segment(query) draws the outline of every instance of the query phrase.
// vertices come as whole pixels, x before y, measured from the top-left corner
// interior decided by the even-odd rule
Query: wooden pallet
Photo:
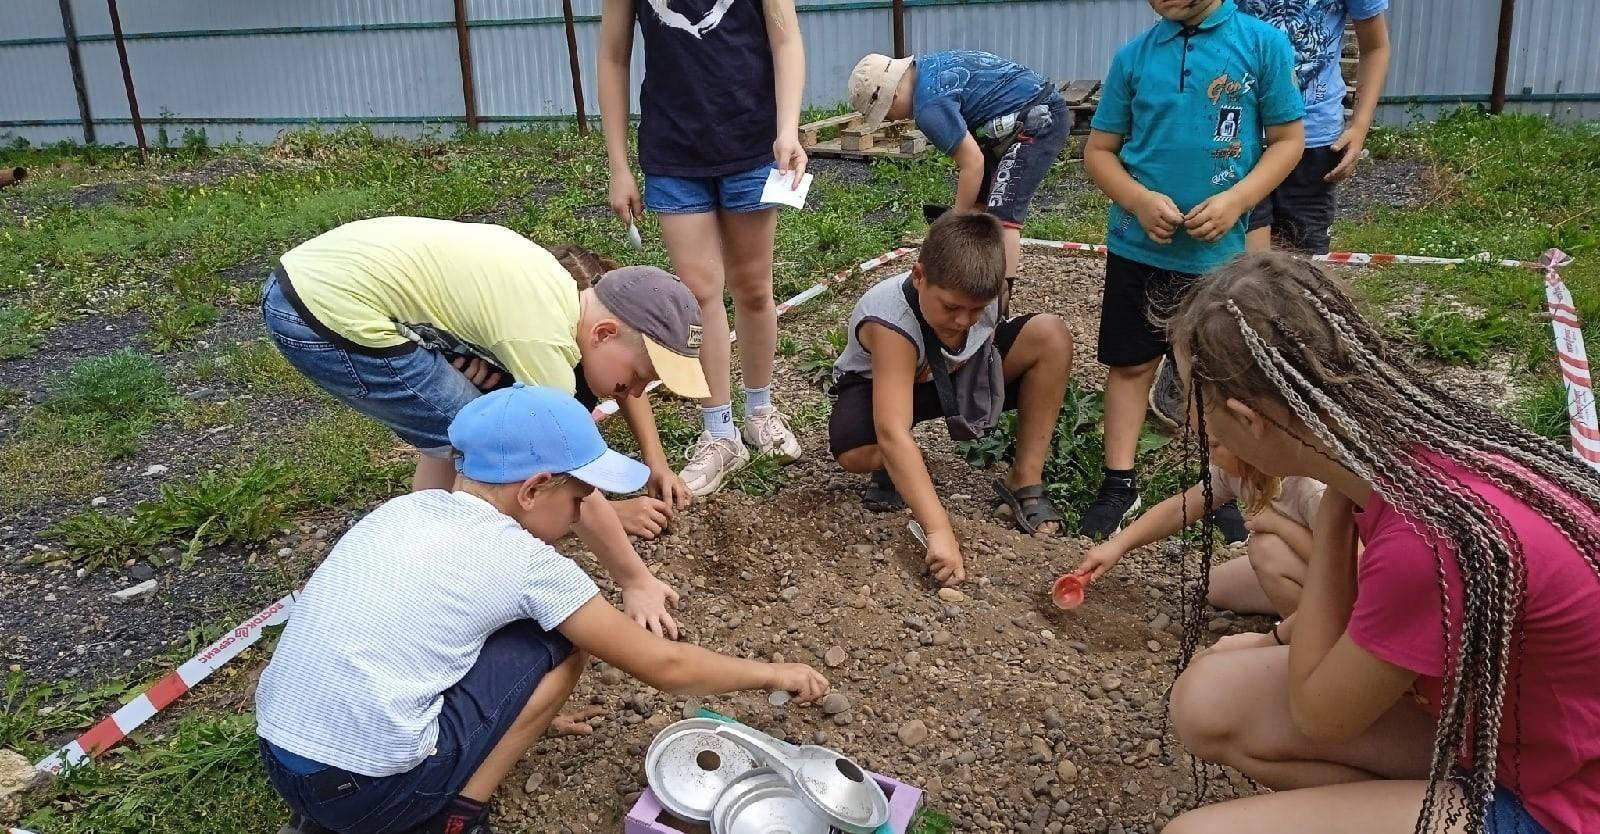
[[[805,124],[800,127],[800,139],[809,156],[862,160],[873,159],[911,159],[925,152],[928,146],[925,136],[913,127],[910,120],[886,122],[874,130],[866,130],[861,125],[863,114],[853,112]],[[824,139],[825,132],[838,135]]]

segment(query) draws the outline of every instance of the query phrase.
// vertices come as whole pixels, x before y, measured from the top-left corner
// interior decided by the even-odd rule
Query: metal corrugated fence
[[[464,106],[451,0],[284,0],[268,3],[147,0],[122,3],[121,14],[129,59],[143,118],[176,142],[185,128],[204,128],[212,141],[268,141],[281,130],[299,125],[368,123],[381,132],[453,131],[463,122]],[[42,143],[83,137],[62,21],[63,4],[75,19],[87,96],[100,143],[133,142],[133,131],[105,0],[5,0],[0,22],[0,137],[11,135]],[[909,49],[982,48],[1006,55],[1060,79],[1101,77],[1116,47],[1154,20],[1147,0],[905,0],[905,33]],[[467,7],[478,111],[487,126],[556,120],[575,113],[560,0],[469,0]],[[1391,123],[1459,104],[1488,102],[1492,78],[1500,0],[1396,0],[1390,16],[1396,55],[1380,117]],[[1508,87],[1510,107],[1570,117],[1600,116],[1600,13],[1594,0],[1521,0],[1517,8]],[[827,107],[843,99],[843,81],[856,58],[869,51],[893,51],[891,0],[804,0],[799,4],[807,52],[807,104]],[[573,0],[587,114],[598,113],[594,74],[600,0]],[[642,72],[636,43],[634,78]]]

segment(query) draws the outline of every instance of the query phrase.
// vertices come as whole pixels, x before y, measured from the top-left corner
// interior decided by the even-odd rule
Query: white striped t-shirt
[[[340,539],[306,585],[258,686],[257,697],[258,734],[274,745],[322,764],[373,777],[405,773],[424,761],[435,744],[443,694],[472,668],[487,637],[509,623],[530,618],[551,631],[599,591],[580,567],[484,501],[467,493],[430,490],[393,498],[364,518]]]

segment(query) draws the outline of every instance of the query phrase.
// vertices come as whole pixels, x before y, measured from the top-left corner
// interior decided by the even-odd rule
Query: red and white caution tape
[[[901,247],[842,271],[813,285],[776,306],[776,314],[780,316],[795,307],[805,304],[823,293],[831,286],[855,274],[872,270],[916,251],[918,247]],[[591,412],[595,422],[600,422],[615,414],[620,409],[616,400],[605,400],[597,405]],[[658,380],[646,386],[646,392],[653,391],[662,383]],[[730,342],[736,339],[736,333],[730,331]]]
[[[141,694],[73,740],[36,763],[36,769],[57,774],[65,768],[98,757],[181,696],[259,640],[265,628],[285,622],[297,594],[291,592],[243,622],[158,681]]]
[[[1323,255],[1314,255],[1312,260],[1337,264],[1362,266],[1367,265],[1409,264],[1428,265],[1458,265],[1472,263],[1479,263],[1512,268],[1541,268],[1541,263],[1495,258],[1486,252],[1469,258],[1453,258],[1383,253],[1334,252]],[[1023,245],[1104,255],[1109,251],[1104,244],[1093,244],[1065,241],[1054,241],[1030,238],[1022,238]]]
[[[1571,263],[1571,258],[1559,249],[1551,249],[1540,259],[1545,275],[1547,306],[1551,319],[1558,362],[1566,388],[1570,421],[1570,430],[1574,454],[1600,471],[1600,427],[1597,423],[1596,399],[1592,389],[1592,379],[1577,311],[1573,299],[1558,270]]]

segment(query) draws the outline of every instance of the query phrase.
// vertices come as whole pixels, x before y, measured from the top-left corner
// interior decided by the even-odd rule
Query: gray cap
[[[606,272],[593,286],[598,300],[622,322],[642,334],[658,376],[666,386],[679,396],[697,400],[709,397],[709,388],[699,361],[699,350],[703,337],[698,303],[689,289],[670,273],[652,266],[629,266]]]

